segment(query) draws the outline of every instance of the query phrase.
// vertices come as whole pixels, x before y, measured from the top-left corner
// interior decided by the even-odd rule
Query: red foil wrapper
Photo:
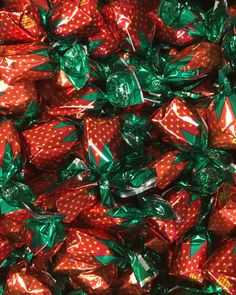
[[[223,60],[221,49],[219,45],[207,42],[201,42],[196,44],[190,45],[186,47],[177,53],[172,60],[172,63],[184,58],[188,57],[192,57],[188,63],[182,67],[183,72],[184,71],[194,70],[198,69],[198,73],[194,77],[194,79],[198,79],[208,75],[216,71],[221,67]]]
[[[21,12],[0,11],[0,20],[1,24],[0,31],[0,40],[3,42],[9,42],[13,43],[18,42],[18,43],[33,42],[41,42],[46,38],[46,34],[42,27],[40,23],[40,19],[37,8],[36,6],[29,6]]]
[[[29,105],[29,104],[35,102],[36,104],[38,100],[38,96],[34,83],[29,81],[28,82],[24,82],[24,81],[10,85],[7,84],[2,81],[0,83],[0,94],[1,92],[0,101],[0,113],[3,115],[20,115],[24,113],[27,109]]]
[[[54,283],[50,275],[45,272],[38,272],[27,270],[25,264],[22,260],[22,262],[18,264],[13,266],[8,275],[7,278],[4,290],[4,294],[10,295],[17,294],[21,295],[26,294],[53,295],[52,287]]]
[[[69,122],[64,121],[56,119],[47,122],[36,125],[30,129],[26,130],[22,134],[25,141],[26,149],[29,162],[37,168],[42,169],[55,169],[61,164],[66,161],[66,159],[70,153],[72,153],[75,148],[78,144],[78,136],[76,126]]]
[[[202,284],[204,281],[204,277],[202,273],[202,267],[207,258],[208,248],[208,241],[202,238],[201,235],[196,234],[191,236],[180,243],[182,244],[177,245],[174,250],[171,254],[171,258],[169,274],[178,278],[188,280],[194,283]]]
[[[145,222],[148,230],[157,236],[157,240],[153,240],[153,238],[149,239],[150,244],[154,243],[153,247],[155,247],[155,251],[159,252],[163,252],[163,250],[167,250],[171,244],[178,240],[190,229],[195,226],[200,217],[199,212],[201,205],[201,199],[193,196],[185,190],[181,190],[176,192],[170,193],[170,195],[166,197],[176,214],[177,218],[176,220],[167,220],[159,219],[155,217],[151,217],[147,218]]]
[[[156,186],[161,189],[164,189],[168,187],[173,181],[177,179],[184,170],[188,164],[188,161],[184,160],[181,156],[181,151],[177,150],[173,150],[164,153],[151,163],[151,168],[155,168],[157,176],[156,182]]]
[[[118,231],[117,226],[121,225],[124,220],[125,219],[119,218],[115,218],[112,216],[107,215],[107,214],[111,209],[112,208],[107,208],[102,206],[101,203],[98,203],[93,206],[87,210],[83,211],[80,215],[81,220],[87,224],[93,227],[100,229],[107,230],[111,231],[112,230]]]
[[[160,128],[164,135],[166,140],[180,147],[189,149],[196,148],[202,145],[202,138],[203,132],[207,133],[207,130],[201,118],[194,109],[189,108],[189,106],[179,98],[174,98],[171,102],[167,104],[156,110],[152,117],[153,123]],[[191,138],[191,140],[188,139]]]
[[[121,41],[121,46],[132,49],[134,51],[142,50],[146,50],[153,39],[154,35],[154,28],[146,13],[143,6],[136,0],[132,0],[126,1],[122,0],[120,1],[114,1],[107,5],[102,8],[102,12],[105,18],[113,33],[117,32],[115,38]]]
[[[236,109],[235,102],[235,94],[225,97],[219,97],[220,99],[217,98],[210,103],[209,109],[208,122],[210,130],[210,141],[212,146],[217,148],[230,149],[236,149],[236,124],[235,113]]]
[[[21,247],[27,243],[28,239],[26,227],[26,220],[30,218],[32,216],[31,215],[28,210],[22,209],[23,210],[18,210],[3,214],[0,215],[0,226],[4,235],[5,236],[12,241],[13,244],[17,247]]]
[[[69,1],[60,1],[59,5],[55,5],[55,9],[53,10],[52,19],[55,29],[55,33],[59,36],[64,37],[72,34],[76,34],[80,36],[87,36],[96,31],[97,27],[101,21],[101,17],[98,11],[97,4],[97,0],[86,0],[82,1],[73,0]]]
[[[218,189],[213,205],[210,220],[208,225],[208,229],[217,235],[221,236],[225,236],[235,231],[236,229],[236,187],[232,185],[228,184],[224,184]]]
[[[99,93],[96,88],[90,86],[86,86],[78,91],[74,89],[69,88],[69,89],[65,91],[61,90],[56,92],[49,107],[46,112],[52,117],[65,117],[69,118],[80,119],[85,116],[85,112],[94,109],[97,105],[96,100],[101,97],[100,91]]]
[[[45,45],[33,43],[28,44],[4,45],[0,46],[0,73],[2,81],[7,84],[11,84],[17,82],[29,80],[31,81],[35,80],[39,80],[45,78],[49,78],[53,73],[52,67],[50,63],[51,61],[48,55],[48,47]]]
[[[63,221],[66,222],[71,222],[84,211],[92,207],[97,201],[97,196],[96,187],[94,187],[94,184],[89,184],[81,185],[78,180],[78,177],[77,177],[70,180],[59,187],[50,194],[56,199],[56,203],[57,211],[62,214],[66,216]]]
[[[109,264],[97,268],[93,270],[83,271],[82,273],[75,275],[70,275],[70,281],[72,286],[76,289],[80,289],[81,287],[85,290],[90,294],[95,294],[93,295],[102,294],[112,294],[110,289],[112,284],[114,284],[115,280],[114,279],[117,275],[117,267],[114,265],[109,265]]]
[[[227,294],[234,295],[236,294],[236,267],[235,269],[236,261],[236,238],[232,238],[224,242],[209,258],[205,264],[203,268],[203,272],[206,279],[215,284],[221,287]]]
[[[108,146],[116,162],[118,158],[119,149],[121,144],[120,127],[121,128],[120,118],[119,116],[111,118],[100,118],[86,117],[84,120],[84,149],[87,156],[89,149],[92,150],[96,163],[100,163],[102,156],[103,150]]]
[[[100,239],[110,239],[110,236],[105,232],[93,229],[91,230],[87,229],[69,228],[65,248],[58,255],[54,271],[69,274],[73,287],[77,289],[81,288],[81,285],[87,291],[93,294],[97,294],[96,292],[104,291],[110,287],[115,282],[117,274],[117,270],[116,266],[111,264],[107,265],[101,265],[95,257],[98,256],[109,256],[113,254],[104,244],[100,242]]]
[[[97,30],[97,31],[90,36],[88,38],[89,46],[89,50],[90,54],[94,57],[105,56],[109,54],[113,53],[119,50],[119,40],[116,35],[109,27],[104,21],[102,21]]]

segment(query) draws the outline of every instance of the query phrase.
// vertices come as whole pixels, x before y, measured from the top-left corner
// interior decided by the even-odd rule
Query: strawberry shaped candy
[[[72,37],[71,42],[55,42],[49,46],[34,43],[3,46],[0,46],[0,60],[1,64],[0,69],[0,74],[3,81],[8,84],[11,84],[17,81],[27,80],[34,81],[52,77],[54,73],[61,69],[65,72],[66,77],[77,90],[83,87],[87,81],[89,76],[89,66],[87,58],[87,52],[85,47],[77,43]]]
[[[211,103],[209,107],[208,120],[209,127],[211,132],[210,135],[210,142],[212,146],[217,148],[232,149],[236,149],[236,137],[235,133],[236,123],[236,102],[235,104],[236,92],[230,89],[230,83],[221,71],[219,77],[222,88],[221,93],[215,96]]]
[[[72,153],[75,148],[78,144],[79,136],[77,132],[76,126],[70,122],[54,119],[49,121],[35,126],[23,132],[22,134],[25,141],[26,149],[29,162],[39,169],[54,169],[65,161],[69,154]]]
[[[112,253],[107,246],[100,241],[102,239],[108,239],[111,237],[107,233],[97,229],[89,230],[73,228],[69,228],[67,234],[66,245],[66,249],[67,253],[71,255],[74,258],[78,260],[78,270],[84,270],[83,262],[91,266],[86,269],[93,269],[101,264],[98,259],[100,257],[105,259],[112,255]],[[81,265],[82,269],[80,267],[79,261],[81,261]]]
[[[16,42],[21,43],[38,41],[39,42],[44,40],[46,36],[45,32],[43,30],[40,25],[40,21],[36,11],[34,11],[34,6],[28,8],[22,12],[16,12],[0,11],[0,25],[1,23],[0,32],[0,40],[3,42]]]
[[[159,127],[165,136],[166,140],[181,149],[204,149],[206,145],[207,141],[207,128],[205,123],[201,117],[193,110],[189,108],[187,104],[178,98],[174,98],[171,102],[158,109],[152,116],[152,121],[155,125]]]
[[[232,295],[236,294],[236,267],[235,269],[236,261],[236,238],[230,238],[222,243],[220,247],[216,249],[206,262],[203,267],[203,273],[205,278],[211,282],[221,287],[227,294]]]
[[[95,31],[96,31],[98,25],[101,20],[101,17],[97,9],[97,1],[93,0],[89,0],[81,1],[72,0],[70,1],[61,1],[55,8],[52,13],[51,21],[53,25],[55,34],[59,36],[64,37],[69,35],[76,34],[80,36],[85,36],[89,35]]]
[[[115,162],[118,158],[119,149],[121,144],[121,138],[119,133],[121,126],[120,119],[118,116],[111,118],[98,118],[88,117],[84,119],[84,146],[86,154],[89,156],[90,160],[94,161],[94,164],[98,166],[102,166],[104,161],[107,162],[106,154],[109,148]]]
[[[164,241],[167,246],[174,242],[178,240],[190,229],[198,222],[200,217],[201,199],[195,195],[190,193],[185,190],[180,190],[170,194],[167,199],[175,212],[177,219],[175,220],[168,220],[162,219],[155,217],[150,217],[146,219],[146,225],[150,231],[157,235],[162,242],[163,245]]]
[[[50,77],[53,73],[54,68],[52,64],[48,54],[48,50],[47,46],[33,43],[28,44],[10,45],[4,46],[0,46],[0,59],[1,63],[0,70],[1,79],[7,84],[11,84],[17,81],[27,80],[38,80]]]
[[[236,229],[236,190],[235,186],[228,184],[224,184],[218,189],[217,194],[214,200],[213,206],[210,219],[208,226],[208,230],[211,231],[217,235],[221,236],[225,236],[230,233],[235,231]]]
[[[185,48],[178,52],[166,66],[164,72],[167,78],[170,83],[184,84],[204,77],[209,75],[221,68],[222,62],[222,57],[221,48],[217,45],[212,43],[204,42],[199,42],[201,43],[191,45]]]
[[[5,236],[11,240],[17,248],[18,247],[22,247],[26,242],[27,244],[28,240],[26,229],[26,220],[30,218],[31,217],[31,213],[27,210],[23,209],[19,210],[16,210],[8,213],[2,214],[1,213],[0,220],[0,226]]]
[[[89,111],[96,107],[96,100],[101,98],[101,94],[97,90],[96,88],[90,86],[86,86],[79,90],[80,91],[75,90],[67,94],[63,91],[56,91],[55,97],[47,111],[48,114],[53,117],[65,117],[69,118],[80,119],[84,117],[86,111]]]
[[[107,25],[103,20],[102,22],[97,29],[97,31],[88,37],[88,49],[91,56],[95,57],[106,56],[119,50],[119,40],[116,36],[116,35]]]
[[[188,161],[187,161],[183,158],[182,153],[178,150],[171,150],[173,151],[168,151],[164,153],[156,159],[149,165],[156,170],[157,177],[156,182],[156,186],[161,189],[166,189],[184,170],[188,164]]]
[[[48,198],[51,196],[56,199],[56,205],[58,212],[65,215],[64,222],[71,222],[85,210],[91,210],[90,208],[96,203],[97,199],[96,193],[95,189],[94,184],[86,184],[82,185],[78,180],[78,176],[70,180],[59,187],[50,194]]]
[[[114,1],[107,5],[102,8],[102,12],[108,24],[111,28],[113,32],[119,31],[118,35],[118,39],[121,39],[121,46],[130,49],[134,51],[144,51],[149,48],[154,36],[154,27],[148,17],[144,8],[139,1],[135,0],[126,1],[123,0],[119,1]]]
[[[176,245],[173,254],[171,258],[170,269],[169,273],[173,276],[183,279],[186,279],[196,283],[202,284],[204,280],[202,273],[202,266],[206,260],[209,247],[211,241],[209,235],[204,228],[186,237],[184,237],[180,244]]]
[[[0,87],[0,113],[3,115],[20,115],[24,113],[31,103],[36,103],[38,97],[35,86],[32,82],[27,81],[27,82],[23,81],[19,83],[15,83],[11,85],[5,84],[2,80]]]

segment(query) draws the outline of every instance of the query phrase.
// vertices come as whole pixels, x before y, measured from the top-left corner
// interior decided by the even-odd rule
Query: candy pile
[[[206,0],[1,0],[0,16],[0,228],[0,294],[11,295],[27,294],[50,295],[146,295],[236,294],[236,153],[236,11],[236,6],[233,2]]]

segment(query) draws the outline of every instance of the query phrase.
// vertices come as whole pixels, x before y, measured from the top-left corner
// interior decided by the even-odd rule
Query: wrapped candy
[[[56,119],[53,119],[49,121],[35,126],[23,132],[23,138],[24,138],[29,161],[36,167],[40,169],[50,169],[54,168],[56,163],[59,165],[65,161],[69,153],[73,152],[73,149],[78,145],[79,139],[79,135],[75,125],[73,123]]]
[[[235,250],[235,187],[236,171],[234,150],[235,44],[235,17],[233,1],[152,0],[104,1],[46,0],[2,0],[0,12],[0,128],[0,242],[2,246],[0,254],[0,293],[8,294],[77,295],[149,294],[168,295],[212,294],[217,295],[235,294],[234,254]]]
[[[1,41],[5,43],[10,42],[24,43],[29,42],[41,42],[45,40],[46,36],[45,32],[41,26],[41,22],[40,17],[35,6],[28,6],[28,7],[19,12],[12,12],[1,10],[0,13],[0,20],[2,25],[0,29],[0,37]]]
[[[154,30],[153,26],[147,16],[144,7],[136,0],[128,1],[115,1],[107,5],[102,8],[102,12],[108,24],[112,31],[116,33],[115,38],[119,39],[121,46],[123,46],[134,51],[144,51],[149,48],[154,36]]]
[[[228,294],[233,295],[235,292],[235,254],[235,242],[236,244],[235,237],[224,242],[209,258],[206,262],[203,268],[203,272],[204,276],[212,282],[218,285]]]
[[[222,90],[219,94],[215,96],[211,103],[209,107],[208,120],[211,133],[210,132],[211,137],[210,138],[212,146],[219,148],[230,149],[235,149],[235,131],[234,133],[235,125],[235,93],[233,89],[231,91],[230,83],[221,71],[219,78],[222,86]]]
[[[199,40],[207,40],[213,42],[219,42],[227,26],[227,8],[224,2],[216,2],[215,5],[206,11],[201,3],[196,3],[192,1],[187,1],[183,2],[172,0],[168,2],[161,0],[160,2],[150,1],[154,4],[150,9],[148,14],[153,23],[156,25],[156,35],[161,41],[176,45],[186,46],[190,43],[194,43]]]
[[[0,106],[1,110],[1,114],[6,116],[11,115],[21,115],[31,106],[29,105],[37,104],[38,100],[38,95],[36,91],[35,85],[31,82],[22,81],[22,82],[12,84],[12,85],[7,84],[2,81],[0,87],[1,91]]]
[[[230,233],[235,231],[236,227],[235,214],[235,194],[236,192],[235,187],[229,184],[222,184],[220,188],[218,189],[217,194],[214,200],[213,206],[210,219],[208,226],[209,231],[211,231],[217,235],[221,236],[225,236]]]
[[[60,68],[64,71],[67,77],[74,86],[79,90],[88,81],[88,73],[89,67],[85,47],[82,46],[75,41],[72,41],[72,44],[55,43],[54,49],[50,49],[47,45],[34,43],[26,44],[10,45],[6,46],[4,45],[0,46],[0,56],[1,64],[0,71],[3,81],[8,84],[11,84],[15,82],[19,82],[27,79],[31,81],[40,80],[45,78],[49,78]],[[77,56],[76,65],[73,60],[74,56]]]
[[[192,234],[187,236],[177,245],[173,251],[170,256],[170,275],[175,276],[192,281],[196,283],[202,284],[204,281],[204,277],[202,273],[202,267],[207,258],[208,253],[211,245],[211,241],[209,235],[205,230],[201,229]]]

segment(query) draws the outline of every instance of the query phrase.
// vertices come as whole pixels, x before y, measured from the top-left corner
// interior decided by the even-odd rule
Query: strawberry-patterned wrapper
[[[89,36],[88,37],[88,42],[87,44],[89,52],[92,57],[101,57],[109,55],[116,52],[120,50],[119,46],[120,42],[119,38],[117,38],[117,33],[112,30],[107,24],[104,19],[102,20],[97,29],[94,33]]]
[[[76,39],[72,38],[61,42],[55,42],[49,46],[43,43],[29,43],[10,45],[4,45],[0,46],[0,62],[1,60],[0,73],[3,81],[8,84],[19,82],[26,80],[33,81],[51,78],[60,68],[64,73],[66,77],[75,88],[79,89],[83,87],[89,78],[89,66],[87,58],[87,51],[85,47],[77,43]]]
[[[54,6],[50,20],[52,24],[55,34],[61,37],[69,36],[73,34],[81,37],[85,37],[90,35],[94,32],[96,32],[98,26],[101,21],[101,16],[98,10],[98,6],[97,1],[93,0],[75,1],[77,0],[67,1],[62,1],[60,0],[58,4]]]
[[[222,90],[219,94],[215,96],[211,103],[209,107],[208,118],[208,122],[210,130],[210,142],[213,147],[227,149],[236,149],[236,137],[235,133],[236,123],[236,107],[235,100],[236,94],[234,89],[231,90],[230,87],[229,82],[226,77],[225,78],[222,73],[219,78],[222,85]]]
[[[196,3],[192,1],[184,1],[186,2],[172,0],[167,2],[163,0],[160,1],[150,1],[150,6],[148,14],[153,23],[156,25],[156,36],[160,41],[174,45],[185,46],[191,43],[195,43],[200,40],[204,40],[216,43],[220,41],[225,30],[227,21],[227,7],[225,3],[217,2],[214,4],[214,1],[208,9],[200,3]]]
[[[26,222],[30,217],[31,219],[31,214],[28,210],[24,209],[19,209],[21,210],[14,210],[14,211],[3,214],[1,214],[0,219],[0,227],[5,236],[10,239],[15,246],[20,248],[28,242],[29,242],[29,238],[27,234]]]
[[[177,241],[189,230],[195,226],[201,217],[200,211],[202,203],[201,198],[198,196],[183,189],[182,190],[171,192],[169,194],[166,198],[173,209],[177,218],[173,220],[165,219],[161,219],[157,217],[150,217],[146,219],[146,223],[148,230],[152,232],[157,236],[160,246],[161,252],[163,252],[164,247],[167,251],[171,244]]]
[[[84,148],[86,155],[94,160],[95,164],[99,166],[102,166],[104,160],[107,161],[103,154],[106,154],[108,147],[109,147],[111,153],[114,158],[114,161],[117,161],[121,144],[121,138],[119,135],[121,124],[121,120],[119,116],[111,118],[102,118],[86,117],[84,120]]]
[[[112,283],[114,283],[116,278],[117,273],[114,271],[114,266],[117,266],[122,269],[128,265],[130,265],[134,271],[136,279],[138,280],[140,286],[142,287],[148,283],[157,274],[157,270],[153,263],[150,259],[156,256],[149,256],[152,254],[144,253],[136,256],[136,252],[126,249],[125,246],[120,245],[112,239],[106,232],[96,229],[69,228],[66,243],[66,253],[70,255],[71,258],[67,257],[69,255],[60,255],[59,252],[55,268],[55,271],[60,272],[84,274],[84,279],[81,275],[80,282],[84,284],[88,283],[90,288],[89,280],[86,276],[86,271],[98,269],[98,273],[100,267],[110,265],[113,269],[110,271],[114,274]]]
[[[17,82],[25,80],[32,80],[30,81],[39,80],[45,78],[49,78],[53,73],[53,66],[50,59],[48,51],[48,46],[34,43],[29,44],[4,45],[0,46],[0,59],[1,61],[0,72],[2,80],[7,84],[11,84]]]
[[[37,104],[38,100],[38,95],[36,89],[36,88],[33,82],[26,81],[22,81],[18,83],[14,83],[10,85],[5,83],[6,82],[1,81],[0,90],[0,113],[3,115],[7,116],[11,115],[18,116],[24,114],[26,111],[30,106],[30,105]]]
[[[20,12],[12,12],[1,10],[0,13],[0,21],[1,25],[0,30],[0,39],[2,43],[17,43],[38,42],[42,42],[46,38],[46,34],[42,27],[40,23],[40,18],[36,7],[32,5],[27,7],[27,8]]]
[[[52,117],[64,117],[74,119],[81,119],[85,116],[86,112],[92,111],[97,105],[96,101],[100,99],[103,95],[94,87],[90,86],[86,86],[79,90],[73,89],[71,92],[71,88],[66,91],[59,90],[53,95],[53,99],[49,106],[45,106],[46,108],[46,113]]]
[[[189,150],[196,149],[205,149],[207,143],[208,131],[207,126],[203,119],[198,115],[196,111],[188,106],[185,102],[178,98],[174,98],[171,102],[156,110],[152,116],[152,122],[160,128],[164,135],[167,141],[170,142],[176,146],[181,149],[185,149]]]
[[[58,294],[58,289],[55,281],[47,272],[43,272],[33,271],[28,269],[24,262],[20,262],[12,267],[6,278],[6,282],[4,290],[4,294],[10,295],[17,294],[32,294],[49,295]]]
[[[104,15],[105,19],[112,31],[117,33],[117,37],[120,41],[120,45],[124,48],[129,49],[133,51],[144,51],[148,49],[153,39],[155,30],[153,25],[147,15],[145,9],[139,1],[135,0],[123,1],[115,1],[110,3],[106,5],[102,8],[102,14]]]
[[[80,135],[76,126],[72,122],[55,119],[50,120],[50,121],[36,125],[29,129],[25,130],[22,134],[24,141],[29,162],[37,168],[42,169],[54,169],[65,162],[67,158],[71,155],[78,144]]]
[[[157,157],[154,161],[150,163],[150,166],[156,170],[156,186],[161,189],[166,189],[170,184],[176,180],[187,167],[189,163],[189,161],[188,160],[184,158],[183,153],[179,150],[171,150],[164,153]]]
[[[234,295],[236,291],[236,271],[235,267],[236,261],[236,238],[230,238],[223,242],[213,253],[206,262],[203,267],[203,273],[204,277],[213,283],[221,287],[226,293],[230,295]]]
[[[195,232],[190,234],[183,239],[180,244],[176,245],[173,251],[170,256],[170,269],[169,271],[170,275],[177,277],[181,279],[185,279],[191,281],[195,283],[202,284],[204,281],[204,277],[202,273],[202,267],[207,258],[211,243],[210,237],[208,233],[205,229],[199,229]]]
[[[52,191],[48,197],[49,200],[54,198],[56,201],[56,207],[58,212],[65,215],[64,222],[71,222],[86,210],[90,211],[92,207],[97,201],[97,187],[93,183],[81,184],[81,180],[80,182],[77,175],[76,177],[71,179],[60,186],[56,189]]]
[[[208,226],[208,230],[219,236],[224,237],[233,232],[235,232],[236,228],[236,190],[235,186],[228,184],[222,184],[218,190],[216,196],[214,200],[209,222]]]
[[[186,47],[177,53],[168,64],[165,70],[168,76],[168,80],[172,83],[176,83],[181,84],[199,79],[209,75],[218,70],[221,66],[223,61],[222,56],[221,49],[219,45],[207,42],[201,42],[196,44],[190,45]],[[176,76],[176,71],[179,73]]]

